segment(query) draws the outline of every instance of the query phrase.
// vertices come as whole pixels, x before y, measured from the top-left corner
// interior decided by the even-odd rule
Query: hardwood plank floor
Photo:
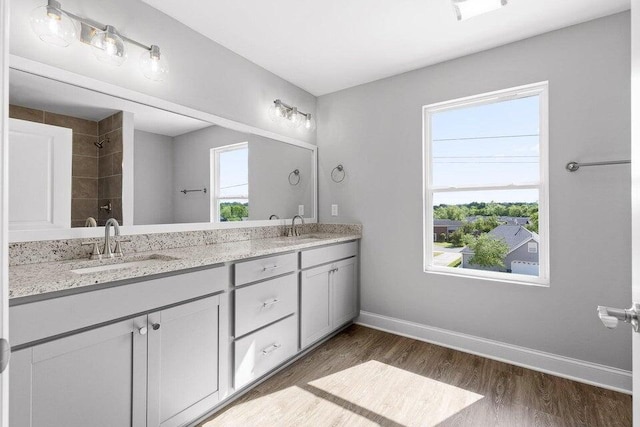
[[[199,427],[234,426],[444,426],[631,426],[631,396],[610,391],[461,352],[359,326],[353,325],[297,362],[260,385],[205,422]]]

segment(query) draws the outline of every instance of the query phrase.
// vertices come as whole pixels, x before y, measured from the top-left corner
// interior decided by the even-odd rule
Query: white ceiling
[[[211,123],[126,100],[109,95],[74,86],[68,84],[12,69],[10,73],[9,84],[9,102],[12,104],[95,121],[101,120],[119,111],[125,111],[133,113],[135,129],[172,137],[197,130],[212,126]]]
[[[450,0],[333,0],[311,1],[289,0],[219,0],[213,1],[191,0],[142,0],[242,56],[317,96],[516,41],[546,32],[629,9],[631,0],[509,0],[509,4],[500,10],[462,22],[456,20]]]

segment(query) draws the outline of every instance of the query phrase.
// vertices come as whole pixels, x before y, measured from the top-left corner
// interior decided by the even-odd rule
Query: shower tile
[[[98,148],[93,144],[98,141],[96,136],[85,135],[79,134],[73,134],[73,154],[79,155],[98,157]]]
[[[98,191],[98,180],[94,178],[86,178],[72,177],[72,199],[83,198],[85,199],[90,198],[97,199]]]
[[[74,133],[89,135],[97,135],[97,123],[93,121],[72,117],[48,112],[45,112],[45,123],[52,125],[70,128],[72,129]]]
[[[122,129],[117,129],[117,130],[110,132],[103,136],[109,139],[109,142],[105,142],[103,148],[99,150],[99,156],[102,157],[110,155],[117,152],[122,152]]]
[[[72,177],[98,178],[98,158],[94,157],[75,155],[74,153],[73,157],[72,168]]]
[[[11,118],[29,121],[33,122],[44,123],[44,111],[29,108],[15,105],[9,105],[9,117]]]
[[[112,164],[113,162],[113,155],[109,155],[107,156],[103,156],[99,158],[98,177],[102,178],[114,175]]]
[[[97,218],[97,210],[98,206],[97,199],[72,199],[72,210],[71,214],[72,220],[83,221],[83,222],[90,216]]]

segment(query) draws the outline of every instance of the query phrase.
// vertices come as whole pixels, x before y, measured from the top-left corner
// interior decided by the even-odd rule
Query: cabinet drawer
[[[265,374],[297,353],[297,334],[298,318],[294,315],[278,322],[268,327],[235,341],[234,368],[235,366],[234,385],[237,390]]]
[[[329,246],[303,251],[301,255],[302,259],[302,263],[301,268],[306,268],[346,258],[357,255],[358,245],[356,241]]]
[[[277,278],[235,290],[235,336],[239,337],[263,326],[273,322],[297,311],[298,291],[296,275],[292,274]]]
[[[297,267],[297,256],[295,252],[248,261],[242,262],[235,264],[235,285],[241,285],[295,271]]]

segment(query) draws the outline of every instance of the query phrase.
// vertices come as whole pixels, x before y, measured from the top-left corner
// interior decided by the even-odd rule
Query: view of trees
[[[529,217],[531,224],[525,227],[531,231],[538,232],[538,203],[526,203],[522,202],[514,203],[498,203],[492,202],[488,203],[482,202],[472,202],[467,204],[434,206],[434,218],[439,219],[447,219],[461,221],[465,221],[467,217],[473,216],[492,217],[506,216],[513,217]]]
[[[470,263],[484,267],[505,267],[504,263],[504,259],[510,249],[505,242],[494,237],[488,234],[481,234],[476,237],[472,236],[467,238],[466,245],[475,253],[469,261]]]
[[[249,216],[249,209],[248,202],[244,203],[234,202],[221,202],[220,205],[220,221],[241,221]]]

